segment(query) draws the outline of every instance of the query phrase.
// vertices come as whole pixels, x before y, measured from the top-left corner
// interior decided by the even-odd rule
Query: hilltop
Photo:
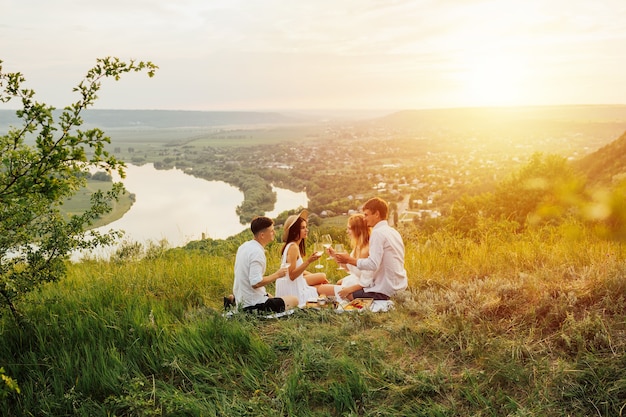
[[[612,182],[626,178],[626,132],[617,139],[594,152],[575,162],[575,166],[583,172],[594,182],[601,184],[610,185]]]

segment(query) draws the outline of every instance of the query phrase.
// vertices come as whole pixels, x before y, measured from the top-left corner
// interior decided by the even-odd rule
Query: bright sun
[[[462,66],[466,69],[460,74],[461,90],[461,99],[469,105],[478,106],[519,105],[523,103],[527,93],[524,89],[527,74],[525,63],[516,56],[491,53],[482,55],[475,55],[468,58]]]

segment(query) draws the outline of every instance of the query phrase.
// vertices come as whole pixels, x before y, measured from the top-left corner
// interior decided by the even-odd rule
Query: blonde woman
[[[341,299],[353,300],[351,294],[356,291],[366,288],[372,283],[372,278],[373,274],[369,271],[363,271],[350,264],[341,264],[339,265],[348,270],[349,275],[338,281],[336,285],[322,285],[318,287],[320,295],[335,296]],[[347,233],[351,243],[352,249],[350,256],[357,259],[362,258],[367,258],[369,255],[369,247],[370,229],[366,223],[363,214],[359,213],[350,216],[347,223]],[[331,256],[335,257],[335,252],[331,247],[327,250]]]

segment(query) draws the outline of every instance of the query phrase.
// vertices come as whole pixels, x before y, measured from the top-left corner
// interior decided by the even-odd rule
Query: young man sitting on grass
[[[348,299],[361,298],[372,298],[376,300],[388,300],[398,292],[407,288],[408,284],[407,274],[404,265],[405,248],[402,238],[398,231],[389,225],[387,220],[389,211],[387,203],[378,197],[374,197],[367,201],[362,208],[366,225],[372,228],[369,244],[369,257],[357,259],[345,253],[332,253],[338,263],[352,264],[362,271],[373,271],[373,279],[371,285],[356,291],[349,295],[345,294]]]
[[[233,293],[236,306],[248,312],[274,312],[279,313],[298,306],[298,297],[291,295],[279,297],[274,297],[266,291],[265,286],[284,276],[287,272],[287,268],[281,268],[272,274],[265,276],[266,264],[265,246],[275,239],[274,223],[272,219],[263,216],[259,216],[252,219],[250,228],[255,238],[242,244],[238,249],[235,260]],[[228,297],[224,303],[227,304]]]

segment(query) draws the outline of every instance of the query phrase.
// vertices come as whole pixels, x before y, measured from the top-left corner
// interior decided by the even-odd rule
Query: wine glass
[[[322,244],[325,248],[329,248],[332,244],[332,238],[329,234],[325,234],[321,236],[320,240]]]
[[[329,234],[325,234],[321,236],[320,240],[324,248],[327,249],[331,247],[332,245],[332,238]]]
[[[337,253],[345,253],[344,245],[342,244],[336,244],[334,248],[336,254]],[[343,264],[338,264],[338,270],[340,270],[344,269],[342,265]]]
[[[321,242],[315,242],[314,245],[314,249],[313,249],[316,256],[320,256],[323,254],[324,248],[324,247]],[[323,268],[319,260],[321,258],[318,258],[318,262],[315,266],[315,268],[319,269]]]

